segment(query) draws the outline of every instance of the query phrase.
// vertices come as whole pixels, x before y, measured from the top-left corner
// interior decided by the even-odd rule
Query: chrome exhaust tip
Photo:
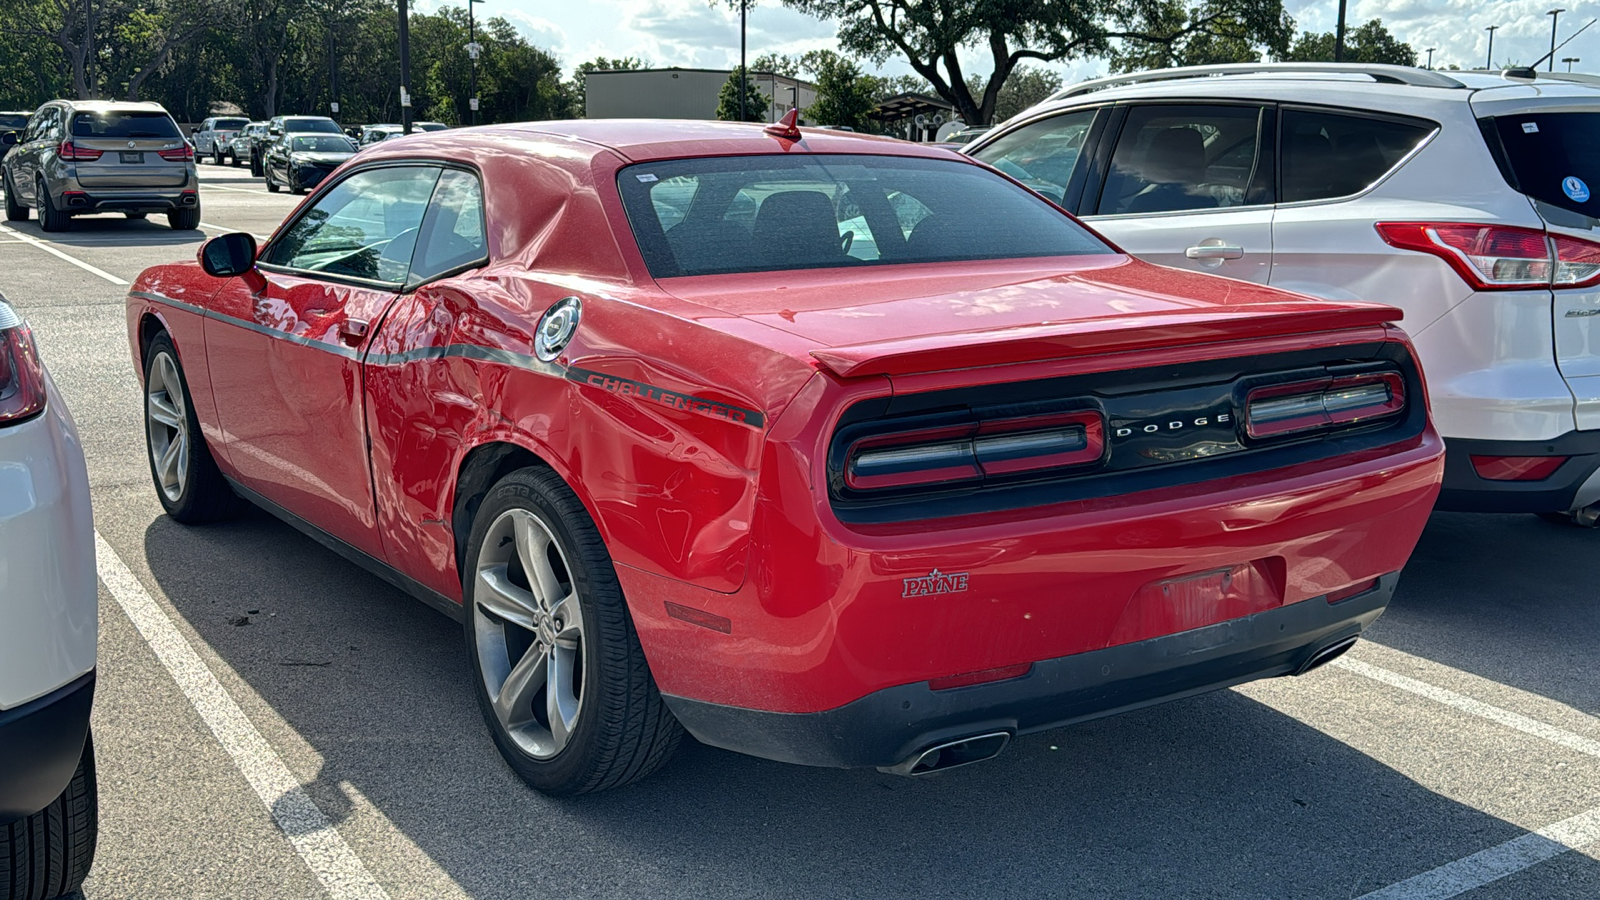
[[[932,746],[891,767],[879,767],[879,771],[889,774],[914,777],[944,771],[995,757],[1006,748],[1011,737],[1010,733],[1002,731],[969,737]]]

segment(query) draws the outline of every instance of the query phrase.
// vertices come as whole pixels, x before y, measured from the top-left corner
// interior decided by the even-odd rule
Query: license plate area
[[[144,153],[141,151],[119,151],[120,162],[124,164],[142,164],[144,160]]]
[[[1282,557],[1269,557],[1237,565],[1196,572],[1150,582],[1135,592],[1113,632],[1112,646],[1194,629],[1276,608],[1283,604],[1286,566]]]

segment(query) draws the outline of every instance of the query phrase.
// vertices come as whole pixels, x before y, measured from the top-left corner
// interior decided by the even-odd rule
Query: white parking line
[[[96,267],[60,251],[44,242],[17,231],[7,226],[0,225],[0,232],[14,236],[21,241],[32,245],[108,281],[114,285],[127,286],[131,283],[119,278]]]
[[[388,895],[318,807],[171,620],[97,531],[95,537],[98,573],[102,582],[146,641],[267,808],[279,828],[334,900],[386,900]]]
[[[201,182],[201,186],[203,190],[212,190],[210,189],[264,195],[268,195],[268,192],[263,189],[250,189],[233,187],[207,182]]]
[[[1511,711],[1400,674],[1347,656],[1334,661],[1334,666],[1435,701],[1442,704],[1588,755],[1600,758],[1600,741],[1585,737]]]
[[[1580,814],[1365,895],[1359,900],[1447,900],[1571,851],[1600,841],[1600,807]]]
[[[241,231],[241,229],[227,227],[201,221],[199,224],[202,228],[209,229],[224,233],[232,233]],[[258,243],[263,243],[267,240],[267,236],[251,233]]]

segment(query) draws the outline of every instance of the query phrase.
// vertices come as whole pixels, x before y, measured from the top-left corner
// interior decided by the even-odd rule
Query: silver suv
[[[41,229],[61,232],[69,228],[72,215],[114,211],[138,219],[150,213],[165,213],[172,229],[197,229],[201,216],[194,151],[164,107],[153,103],[56,100],[45,104],[34,114],[22,136],[0,136],[0,141],[16,145],[0,164],[0,185],[5,191],[7,220],[26,221],[32,208],[38,211]]]

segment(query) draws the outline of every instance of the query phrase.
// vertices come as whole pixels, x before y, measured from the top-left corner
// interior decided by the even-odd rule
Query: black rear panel
[[[830,444],[828,458],[830,500],[840,520],[849,523],[883,523],[975,514],[1111,496],[1229,478],[1373,449],[1420,436],[1427,422],[1423,386],[1413,361],[1401,343],[1376,342],[1342,347],[888,397],[862,402],[847,410]],[[1099,410],[1105,419],[1105,451],[1098,464],[983,479],[982,483],[895,491],[856,491],[846,485],[845,468],[850,448],[868,437],[996,419],[1009,419],[1086,409]],[[1387,419],[1319,432],[1266,439],[1250,439],[1244,427],[1245,397],[1256,388],[1314,378],[1399,371],[1408,402],[1404,411]]]

